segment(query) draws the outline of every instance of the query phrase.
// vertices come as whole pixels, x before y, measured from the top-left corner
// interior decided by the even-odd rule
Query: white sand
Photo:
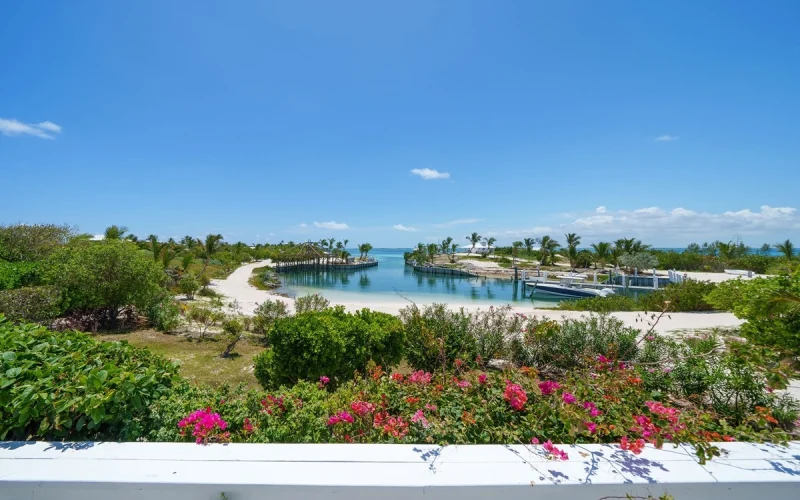
[[[213,280],[211,286],[230,300],[237,300],[244,314],[252,314],[258,304],[268,299],[284,301],[293,310],[294,300],[279,296],[267,291],[259,290],[247,283],[254,268],[264,266],[268,261],[246,264],[234,271],[228,278],[221,280]],[[662,318],[655,330],[662,333],[672,331],[681,331],[719,327],[726,328],[739,326],[742,322],[731,313],[673,313]],[[395,314],[411,303],[401,298],[372,297],[368,294],[353,292],[328,296],[332,305],[343,305],[349,312],[367,307],[373,310]],[[520,306],[513,306],[514,312],[554,319],[587,317],[588,313],[576,311],[558,311]],[[623,321],[626,325],[643,329],[648,328],[644,313],[630,312],[616,312],[611,315]],[[452,308],[463,307],[469,311],[488,308],[488,305],[479,306],[472,302],[447,301]],[[325,297],[327,293],[323,290],[319,292]],[[418,306],[424,304],[417,301]]]

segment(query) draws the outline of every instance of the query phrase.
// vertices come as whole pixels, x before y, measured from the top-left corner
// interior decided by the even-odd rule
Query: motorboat
[[[540,278],[526,281],[524,285],[532,287],[534,293],[538,292],[573,298],[606,297],[615,293],[612,288],[606,288],[596,289],[581,286],[585,280],[579,277],[568,277],[562,276],[557,284]]]

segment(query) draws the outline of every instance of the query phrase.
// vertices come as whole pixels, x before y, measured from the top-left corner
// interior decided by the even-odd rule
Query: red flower
[[[403,374],[399,373],[394,373],[391,375],[391,379],[397,382],[401,382],[405,379],[404,378]]]
[[[644,439],[638,439],[633,442],[629,442],[627,436],[623,436],[620,441],[620,448],[623,450],[630,451],[637,455],[641,453],[645,445]]]
[[[504,398],[514,410],[519,411],[523,410],[528,398],[526,392],[517,384],[513,384],[510,380],[506,380],[506,386],[504,392]]]

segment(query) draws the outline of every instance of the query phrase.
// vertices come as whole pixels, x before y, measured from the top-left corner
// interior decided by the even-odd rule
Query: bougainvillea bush
[[[422,443],[459,444],[468,443],[621,443],[622,448],[638,453],[647,442],[660,447],[666,442],[695,444],[704,458],[716,451],[705,443],[723,441],[786,440],[788,435],[768,407],[759,407],[736,425],[722,418],[712,408],[681,401],[670,401],[646,388],[640,369],[600,357],[589,371],[574,372],[557,381],[542,378],[536,369],[526,368],[497,372],[466,369],[466,362],[443,377],[423,370],[408,374],[388,373],[376,366],[368,373],[331,391],[324,377],[316,383],[304,382],[272,393],[186,388],[179,397],[155,403],[152,409],[151,433],[145,437],[152,440],[211,442],[223,441],[252,442]],[[198,409],[224,423],[213,430],[211,439],[186,432],[185,419],[197,415]],[[563,452],[557,449],[550,453],[558,459]]]

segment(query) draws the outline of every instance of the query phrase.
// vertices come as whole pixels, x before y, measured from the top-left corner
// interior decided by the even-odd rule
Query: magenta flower
[[[513,384],[510,380],[506,380],[506,386],[504,392],[504,398],[514,410],[519,411],[523,410],[528,398],[526,392],[517,384]]]
[[[329,426],[335,425],[339,423],[354,423],[354,418],[351,414],[346,411],[342,411],[337,414],[333,415],[328,419],[327,424]]]
[[[576,397],[572,394],[568,392],[563,392],[562,397],[563,401],[568,404],[572,404],[576,402]]]
[[[207,409],[197,410],[178,422],[178,426],[181,430],[181,435],[184,435],[187,428],[192,428],[192,436],[195,437],[198,444],[227,439],[229,435],[228,431],[223,433],[227,427],[227,422],[223,420],[219,414],[212,412],[211,408],[205,408]]]
[[[544,449],[554,458],[560,460],[564,461],[568,460],[568,454],[562,450],[556,448],[550,440],[549,440],[543,444]]]
[[[424,428],[428,428],[430,424],[424,415],[423,410],[419,409],[414,414],[411,418],[411,423],[418,423],[424,427]]]
[[[429,403],[425,405],[425,407],[426,409],[433,412],[436,412],[438,408],[435,404],[429,404]]]
[[[430,384],[432,377],[432,373],[427,372],[420,370],[411,374],[408,379],[409,383],[422,385],[426,385]]]
[[[367,415],[375,410],[375,405],[371,403],[362,401],[356,401],[351,404],[351,408],[353,412],[360,416]]]
[[[549,395],[561,387],[559,383],[554,381],[545,381],[538,384],[538,385],[542,395]]]
[[[589,421],[584,422],[584,424],[592,435],[596,433],[597,427],[596,423]]]
[[[469,388],[473,385],[467,380],[462,380],[457,383],[458,387],[466,389],[467,388]]]
[[[482,373],[483,374],[480,374],[478,378],[478,382],[482,385],[484,385],[487,383],[487,379],[488,379],[487,375]]]
[[[541,443],[540,442],[538,438],[534,437],[531,440],[531,444],[537,445]]]
[[[583,404],[584,409],[588,410],[591,417],[596,417],[600,415],[601,415],[601,413],[593,402],[586,401]]]

